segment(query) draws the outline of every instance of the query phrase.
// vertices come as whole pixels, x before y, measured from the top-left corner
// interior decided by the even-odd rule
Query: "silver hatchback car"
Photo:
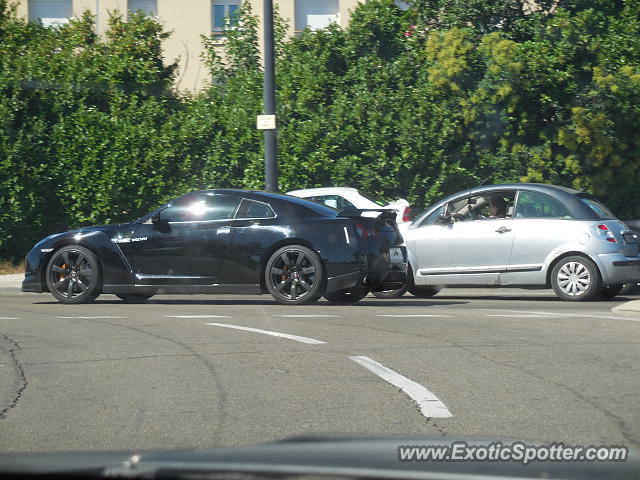
[[[552,288],[562,300],[577,301],[599,298],[611,298],[619,293],[624,283],[640,280],[640,262],[638,236],[591,195],[562,187],[543,184],[502,184],[477,187],[452,195],[433,205],[412,222],[400,227],[406,242],[411,270],[408,286],[410,292],[418,296],[431,296],[444,286],[499,286]]]

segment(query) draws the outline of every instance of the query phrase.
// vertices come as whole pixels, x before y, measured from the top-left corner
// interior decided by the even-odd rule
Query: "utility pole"
[[[276,192],[278,188],[277,140],[275,84],[275,64],[273,14],[273,0],[263,0],[263,11],[264,30],[263,34],[264,44],[264,90],[263,94],[264,102],[264,115],[259,116],[257,122],[258,129],[264,129],[264,138],[265,148],[264,152],[265,172],[265,190],[269,192]]]

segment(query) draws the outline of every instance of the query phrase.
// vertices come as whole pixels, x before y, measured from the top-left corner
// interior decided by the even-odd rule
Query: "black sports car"
[[[320,204],[290,196],[254,191],[232,190],[208,190],[188,193],[130,223],[96,227],[87,227],[48,236],[34,246],[27,256],[25,277],[21,289],[26,292],[50,292],[62,303],[74,304],[92,301],[101,293],[111,293],[126,301],[141,302],[156,294],[233,293],[250,294],[269,293],[281,304],[304,304],[313,302],[323,296],[330,301],[354,303],[370,292],[398,288],[405,283],[407,257],[402,238],[395,223],[395,214],[382,211],[377,218],[360,217],[361,211],[338,211]]]

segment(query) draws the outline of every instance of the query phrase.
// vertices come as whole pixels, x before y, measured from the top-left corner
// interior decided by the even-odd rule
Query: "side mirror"
[[[161,212],[158,212],[151,217],[151,221],[153,225],[157,228],[157,230],[164,233],[170,230],[170,228],[168,220],[161,217]]]
[[[440,214],[438,218],[437,223],[442,224],[449,224],[454,223],[455,220],[453,216],[449,214]]]

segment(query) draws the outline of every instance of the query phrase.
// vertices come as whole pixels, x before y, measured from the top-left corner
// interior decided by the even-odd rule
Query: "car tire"
[[[264,274],[265,283],[268,291],[277,302],[284,305],[296,305],[309,304],[315,302],[325,293],[326,281],[323,264],[317,253],[306,247],[299,245],[287,245],[275,251],[270,257],[266,264]]]
[[[393,290],[382,291],[378,292],[371,292],[375,297],[383,299],[397,298],[401,297],[405,294],[407,290],[407,286],[406,285],[401,288]]]
[[[625,285],[623,284],[616,284],[614,285],[606,285],[602,287],[599,291],[599,297],[604,300],[608,300],[612,299],[621,293]]]
[[[324,294],[324,298],[328,301],[334,303],[355,303],[366,297],[370,290],[363,288],[351,288],[353,289],[341,290]]]
[[[122,300],[127,303],[138,304],[146,302],[150,298],[154,295],[146,294],[116,294],[115,295]]]
[[[53,254],[47,266],[46,273],[46,280],[49,291],[59,302],[66,304],[77,304],[88,303],[96,299],[101,292],[101,274],[99,261],[94,253],[87,248],[75,245],[70,245],[62,248]]]
[[[586,301],[591,300],[597,297],[600,291],[600,274],[595,264],[590,260],[581,256],[570,256],[562,259],[553,267],[550,280],[551,285],[556,295],[561,299],[567,301]]]
[[[414,286],[408,289],[411,294],[416,297],[421,298],[428,298],[432,297],[438,293],[441,289],[438,287],[429,286],[425,286],[419,287]]]

